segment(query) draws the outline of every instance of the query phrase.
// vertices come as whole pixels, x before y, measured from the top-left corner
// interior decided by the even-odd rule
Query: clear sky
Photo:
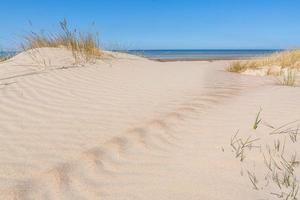
[[[300,0],[294,0],[170,0],[5,0],[0,2],[0,44],[2,48],[13,48],[19,43],[23,35],[30,30],[42,30],[55,31],[59,20],[65,18],[75,27],[81,30],[97,30],[100,34],[102,43],[107,47],[113,48],[146,49],[179,49],[258,48],[287,48],[300,47]],[[31,20],[32,26],[28,25]]]

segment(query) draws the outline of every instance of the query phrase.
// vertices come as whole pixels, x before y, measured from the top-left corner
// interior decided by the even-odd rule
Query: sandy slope
[[[259,134],[268,130],[263,128],[255,132],[250,129],[259,107],[263,108],[264,118],[275,126],[300,118],[299,88],[290,88],[274,85],[274,79],[226,73],[223,69],[228,61],[204,62],[178,62],[162,63],[124,54],[114,54],[83,67],[73,67],[71,53],[63,49],[41,49],[36,52],[23,53],[0,65],[1,96],[0,101],[0,194],[1,199],[160,199],[253,199],[270,198],[268,190],[254,191],[248,179],[240,175],[241,163],[235,158],[230,148],[230,139],[238,128],[242,134]]]

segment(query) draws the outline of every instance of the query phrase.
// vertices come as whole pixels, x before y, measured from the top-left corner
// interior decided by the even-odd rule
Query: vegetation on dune
[[[256,130],[257,129],[259,124],[260,124],[262,119],[261,120],[260,115],[262,111],[262,109],[260,109],[256,116],[253,126],[253,129]]]
[[[5,56],[1,55],[1,49],[0,52],[0,62],[4,61],[5,60]]]
[[[272,54],[268,56],[262,57],[255,59],[247,61],[239,61],[233,62],[228,66],[227,71],[232,72],[243,72],[247,70],[248,69],[255,69],[266,66],[279,66],[283,68],[295,68],[300,69],[300,49],[297,49],[293,50],[289,50],[281,52],[277,52]]]
[[[5,61],[9,59],[13,56],[12,52],[11,54],[5,54],[5,52],[0,49],[0,62],[1,62]]]
[[[249,180],[249,186],[264,195],[268,199],[274,199],[295,200],[299,198],[299,190],[300,186],[299,179],[300,162],[298,157],[299,151],[298,137],[300,129],[299,130],[300,125],[299,120],[291,122],[276,127],[269,125],[265,122],[261,124],[265,126],[265,130],[271,129],[270,132],[259,132],[260,138],[256,137],[259,134],[252,133],[249,135],[240,134],[238,130],[230,140],[230,146],[235,158],[239,159],[241,166],[241,170],[240,175]],[[255,117],[257,122],[259,117]]]
[[[71,50],[76,63],[83,61],[87,62],[94,58],[100,57],[103,53],[100,47],[98,40],[98,34],[82,32],[78,32],[75,30],[70,30],[70,29],[66,20],[59,22],[61,31],[58,33],[51,33],[47,34],[43,33],[31,32],[24,37],[25,41],[22,45],[22,50],[28,50],[46,47],[59,47],[57,48],[63,47]]]
[[[296,73],[294,69],[290,69],[290,68],[286,70],[282,73],[282,78],[281,78],[282,80],[280,82],[281,85],[290,86],[295,86],[296,84]]]
[[[10,58],[12,57],[10,56],[0,56],[0,62],[3,62],[9,59]]]
[[[262,70],[260,74],[267,75],[272,75],[279,76],[278,84],[286,86],[296,86],[297,71],[300,71],[300,49],[295,49],[293,50],[288,50],[274,53],[268,56],[258,58],[246,61],[237,61],[233,62],[228,66],[226,70],[230,72],[242,73],[248,70]]]

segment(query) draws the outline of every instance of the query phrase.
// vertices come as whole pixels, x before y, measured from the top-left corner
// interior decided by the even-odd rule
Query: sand
[[[45,48],[30,52],[24,52],[7,61],[0,64],[0,193],[0,199],[74,199],[143,200],[216,199],[220,200],[273,199],[275,187],[265,187],[255,191],[245,171],[254,167],[257,174],[263,174],[262,161],[259,153],[248,154],[249,159],[243,162],[236,158],[230,144],[231,139],[238,129],[241,135],[250,135],[261,138],[261,146],[269,140],[263,136],[270,132],[270,127],[260,125],[256,131],[252,129],[253,121],[261,107],[263,121],[276,127],[286,123],[300,119],[300,88],[277,85],[275,78],[235,74],[224,70],[229,61],[158,62],[131,55],[107,52],[105,58],[80,66],[74,66],[71,52],[64,49]]]

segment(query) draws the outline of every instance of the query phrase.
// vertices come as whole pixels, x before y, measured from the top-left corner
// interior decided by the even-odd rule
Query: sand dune
[[[9,199],[163,199],[258,199],[270,197],[270,191],[262,190],[253,190],[250,181],[240,175],[241,163],[234,157],[230,147],[230,139],[238,128],[242,134],[262,134],[268,130],[264,128],[254,131],[250,128],[258,110],[262,106],[264,117],[270,123],[277,127],[286,122],[300,119],[299,88],[279,87],[272,78],[250,76],[228,73],[223,70],[229,61],[201,62],[155,62],[142,58],[125,54],[106,52],[106,57],[84,66],[74,66],[71,52],[63,49],[46,48],[20,54],[10,60],[0,64],[1,97],[0,102],[0,163],[0,199]]]

